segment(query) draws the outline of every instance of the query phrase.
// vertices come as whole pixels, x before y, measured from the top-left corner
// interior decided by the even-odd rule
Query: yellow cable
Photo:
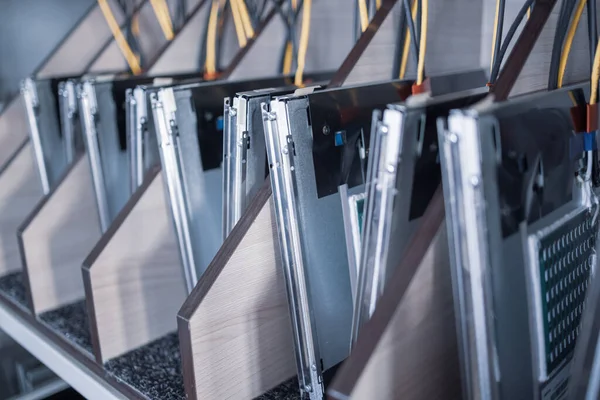
[[[161,6],[162,11],[161,13],[164,23],[166,26],[168,30],[169,34],[169,36],[164,36],[168,39],[166,40],[171,40],[174,36],[174,31],[173,24],[171,19],[170,12],[167,2],[167,0],[160,0],[159,3]],[[168,38],[171,37],[171,39]]]
[[[237,0],[230,0],[231,9],[233,17],[235,29],[238,41],[240,47],[245,47],[247,43],[247,38],[242,24],[240,12],[238,6]]]
[[[251,19],[244,0],[237,0],[238,4],[238,8],[240,11],[244,28],[246,35],[247,38],[253,38],[255,33],[251,22]]]
[[[531,14],[531,6],[530,6],[527,11],[527,19],[529,19]]]
[[[577,29],[580,20],[586,4],[587,0],[580,0],[578,4],[572,21],[570,26],[566,37],[565,42],[561,55],[559,67],[558,80],[558,88],[562,88],[564,76],[567,64],[572,45]]]
[[[289,40],[286,44],[283,63],[283,75],[287,75],[291,73],[293,60],[293,48],[292,44]],[[297,10],[298,4],[297,0],[292,0],[291,3],[292,10],[295,11]]]
[[[283,70],[283,74],[287,75],[291,73],[292,64],[292,60],[293,50],[291,42],[287,42],[284,55]]]
[[[399,77],[400,79],[404,79],[405,77],[408,62],[408,58],[410,51],[410,46],[411,36],[410,29],[406,28],[406,39],[404,45],[401,62]],[[412,5],[411,12],[411,16],[414,22],[416,17],[418,5],[418,0],[414,0]]]
[[[359,4],[360,21],[361,25],[361,31],[363,32],[367,29],[369,22],[368,12],[366,2],[366,0],[358,0]]]
[[[207,39],[206,62],[205,70],[207,75],[212,76],[216,74],[216,47],[217,25],[217,19],[219,11],[219,0],[213,0],[211,8],[208,26]]]
[[[132,32],[135,36],[139,36],[140,33],[139,16],[140,15],[136,14],[132,17],[132,25],[131,30],[132,28]]]
[[[173,39],[174,35],[172,23],[169,15],[168,8],[164,0],[150,0],[155,16],[156,14],[157,19],[165,37],[169,41]]]
[[[496,3],[496,7],[494,25],[493,29],[492,46],[491,53],[490,70],[490,74],[492,70],[493,69],[495,52],[495,44],[497,37],[497,31],[499,22],[500,12],[500,1],[502,0],[497,0]]]
[[[141,73],[142,70],[138,59],[127,42],[111,10],[107,0],[97,0],[100,8],[117,44],[128,64],[133,74],[137,75]]]
[[[376,8],[378,11],[381,6],[381,0],[376,0]]]
[[[591,92],[589,105],[596,104],[598,94],[598,84],[600,76],[600,41],[599,41],[595,51],[595,53],[592,70],[591,85]]]
[[[417,74],[417,85],[421,85],[424,80],[424,73],[426,50],[427,41],[428,19],[428,0],[422,0],[421,28],[418,63]]]
[[[298,63],[295,75],[295,82],[294,80],[296,86],[303,86],[303,77],[305,62],[309,39],[310,31],[310,22],[311,16],[312,0],[304,0],[304,6],[302,20],[301,33],[299,45],[298,56]]]

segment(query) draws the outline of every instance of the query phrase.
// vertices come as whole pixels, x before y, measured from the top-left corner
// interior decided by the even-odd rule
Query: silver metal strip
[[[445,201],[448,212],[448,234],[450,238],[451,263],[455,281],[455,301],[459,302],[457,319],[460,323],[458,330],[462,351],[463,376],[465,380],[465,391],[468,399],[498,399],[496,383],[497,365],[495,361],[494,332],[491,311],[490,255],[488,247],[485,202],[483,193],[482,164],[479,134],[475,118],[453,110],[448,120],[449,129],[439,130]]]
[[[69,164],[74,160],[76,148],[75,126],[74,126],[76,117],[78,113],[77,101],[75,83],[69,80],[70,81],[59,82],[59,104],[61,119],[61,127],[63,134],[65,153],[67,164]]]
[[[80,94],[81,108],[83,120],[84,132],[86,139],[87,152],[91,170],[98,208],[99,215],[102,232],[106,232],[111,222],[108,206],[104,175],[100,159],[100,152],[96,127],[96,119],[97,111],[96,96],[93,81],[84,81],[79,88]]]
[[[233,228],[242,215],[246,207],[247,198],[246,183],[247,153],[249,139],[247,126],[248,118],[247,99],[243,97],[239,96],[234,99],[234,106],[237,111],[235,129],[235,134],[231,149],[232,155],[232,200],[229,206],[231,211],[230,230]]]
[[[21,90],[25,104],[25,105],[30,131],[31,142],[42,187],[43,193],[48,194],[50,190],[50,184],[40,136],[40,132],[38,124],[37,115],[40,106],[37,94],[37,89],[34,80],[30,78],[26,78],[22,83]]]
[[[355,195],[351,197],[348,193],[348,187],[346,183],[338,187],[341,201],[342,214],[344,222],[344,230],[350,277],[350,281],[352,293],[352,300],[355,301],[356,296],[358,273],[358,265],[360,257],[360,232],[358,232],[359,236],[358,241],[355,235],[353,212],[357,210],[353,210],[351,204]]]
[[[298,375],[301,392],[309,395],[311,399],[320,400],[324,397],[324,391],[319,362],[320,358],[317,346],[318,342],[314,325],[311,315],[306,273],[302,257],[297,213],[292,176],[294,174],[293,151],[285,103],[273,99],[270,112],[265,102],[262,106],[262,110],[268,159],[270,164],[270,176],[273,193],[273,201],[279,234],[279,238],[282,260],[287,286],[287,292],[293,331]]]
[[[144,140],[144,133],[146,132],[148,121],[148,115],[146,93],[145,88],[137,87],[133,91],[133,95],[135,102],[135,116],[134,125],[135,139],[134,146],[132,148],[134,155],[132,167],[134,168],[136,186],[138,187],[142,184],[146,170],[145,165]]]
[[[353,315],[353,323],[351,337],[351,343],[355,342],[358,337],[362,325],[369,320],[375,309],[377,301],[383,292],[386,280],[387,253],[390,245],[390,235],[394,198],[396,194],[396,179],[402,140],[403,128],[404,123],[403,114],[395,110],[385,110],[383,122],[373,125],[376,130],[371,134],[375,135],[380,146],[377,151],[381,156],[376,157],[376,164],[372,164],[371,172],[373,180],[369,186],[370,190],[368,198],[369,208],[365,222],[368,226],[369,235],[364,237],[359,270],[358,290]]]
[[[138,161],[137,132],[136,127],[138,119],[137,118],[137,112],[136,108],[137,104],[136,100],[134,96],[133,89],[126,89],[126,96],[125,106],[126,118],[126,125],[127,151],[129,168],[130,186],[131,193],[133,193],[139,185],[137,173]]]
[[[237,118],[236,97],[232,106],[230,98],[224,98],[223,131],[223,168],[222,172],[223,180],[223,194],[222,198],[223,204],[222,212],[223,217],[222,224],[222,238],[224,241],[235,224],[232,221],[232,210],[234,202],[233,185],[233,172],[235,169],[235,146],[237,130]]]
[[[187,208],[184,196],[182,170],[178,153],[178,137],[175,113],[176,107],[173,90],[170,88],[166,88],[152,94],[152,107],[164,173],[166,178],[166,187],[173,216],[174,225],[182,259],[182,264],[187,291],[191,293],[198,280],[195,264],[187,216]]]

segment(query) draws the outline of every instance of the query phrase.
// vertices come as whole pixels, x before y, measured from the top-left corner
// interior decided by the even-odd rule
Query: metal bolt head
[[[394,173],[395,169],[395,166],[392,164],[388,164],[386,167],[387,172],[392,173]]]
[[[317,369],[316,363],[315,365],[314,362],[311,366],[311,370],[314,371],[318,370]]]
[[[478,176],[476,175],[472,175],[470,179],[470,182],[473,187],[478,187],[480,183],[480,180]]]
[[[236,116],[237,114],[237,109],[233,108],[229,108],[231,109],[229,111],[231,116]]]
[[[329,135],[331,131],[330,132],[330,127],[328,125],[324,125],[322,129],[322,133],[325,135]]]
[[[306,384],[304,387],[304,390],[307,392],[312,392],[312,386],[310,384]]]
[[[389,131],[388,127],[384,125],[382,125],[380,129],[381,133],[383,134],[387,134]]]
[[[269,112],[267,115],[268,120],[271,121],[277,120],[276,119],[276,114],[273,112]]]
[[[288,151],[288,147],[286,144],[282,149],[283,154],[288,154],[289,150]]]
[[[451,143],[457,143],[458,141],[458,137],[455,133],[451,133],[453,134],[450,134],[448,138]]]

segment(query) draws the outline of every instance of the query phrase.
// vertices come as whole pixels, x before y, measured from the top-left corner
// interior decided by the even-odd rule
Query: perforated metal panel
[[[592,210],[584,209],[571,217],[550,228],[533,235],[532,239],[537,242],[537,258],[540,277],[540,287],[546,368],[547,374],[550,375],[567,360],[571,357],[579,331],[579,327],[591,270],[594,260],[594,247],[598,232],[598,221],[593,221]]]

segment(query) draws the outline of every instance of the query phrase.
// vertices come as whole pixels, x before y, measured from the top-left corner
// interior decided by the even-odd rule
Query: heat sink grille
[[[547,371],[548,376],[567,359],[571,356],[575,346],[577,336],[579,332],[579,325],[584,305],[586,291],[594,258],[594,250],[598,229],[598,222],[592,224],[592,217],[587,210],[578,214],[573,218],[540,239],[538,249],[544,327]]]

